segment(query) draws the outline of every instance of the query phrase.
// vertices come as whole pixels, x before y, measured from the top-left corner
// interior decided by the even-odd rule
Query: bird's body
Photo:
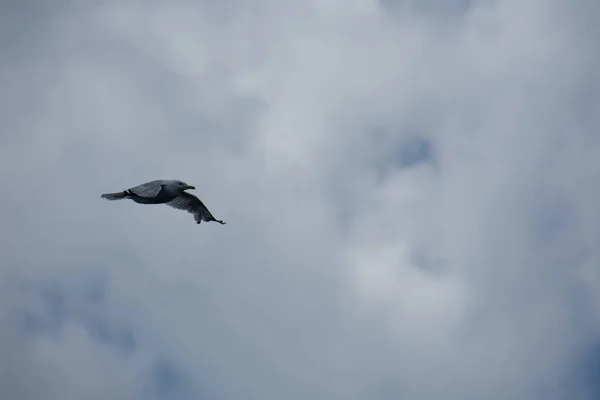
[[[156,180],[144,183],[121,192],[101,194],[101,197],[110,200],[130,199],[139,204],[164,204],[180,210],[184,210],[194,215],[195,220],[199,224],[203,221],[214,221],[224,225],[225,222],[215,219],[214,217],[202,202],[202,201],[192,194],[185,192],[188,189],[196,189],[194,187],[178,180]]]

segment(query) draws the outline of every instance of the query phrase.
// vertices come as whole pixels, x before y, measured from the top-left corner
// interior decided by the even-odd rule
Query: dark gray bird
[[[101,197],[110,200],[130,199],[137,203],[144,204],[165,204],[176,209],[184,210],[194,215],[195,221],[199,224],[203,221],[214,221],[224,225],[226,223],[216,219],[198,197],[184,191],[190,189],[195,189],[195,187],[178,180],[156,180],[150,182],[144,183],[121,192],[101,194]]]

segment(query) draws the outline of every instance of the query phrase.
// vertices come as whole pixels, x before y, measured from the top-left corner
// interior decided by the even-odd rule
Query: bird
[[[163,180],[165,179],[147,182],[120,192],[101,194],[101,197],[110,201],[125,199],[130,199],[139,204],[165,204],[176,209],[186,211],[194,216],[196,223],[199,224],[203,221],[209,222],[214,221],[223,225],[227,223],[223,221],[215,218],[199,198],[185,191],[189,189],[195,189],[195,187],[179,180]]]

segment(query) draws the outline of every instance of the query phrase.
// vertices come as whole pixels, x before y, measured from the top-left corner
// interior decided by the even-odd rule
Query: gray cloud
[[[2,54],[0,181],[3,188],[0,257],[2,284],[0,387],[5,398],[281,399],[592,399],[598,392],[590,373],[597,363],[599,323],[598,182],[598,59],[593,38],[599,7],[592,1],[471,2],[459,12],[429,8],[388,8],[374,1],[264,2],[113,2],[32,10],[24,7],[2,14],[4,36],[14,38]],[[158,178],[177,178],[193,183],[209,208],[229,225],[195,225],[186,214],[166,208],[102,202],[98,194]]]

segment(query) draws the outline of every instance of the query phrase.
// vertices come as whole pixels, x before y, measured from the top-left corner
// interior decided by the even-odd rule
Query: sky
[[[600,398],[600,165],[600,54],[598,46],[600,5],[596,0],[308,0],[38,1],[4,1],[0,6],[0,220],[0,399],[300,400],[594,400]],[[99,194],[123,190],[153,179],[179,179],[190,183],[214,215],[228,224],[195,223],[191,215],[168,207],[104,201]]]

